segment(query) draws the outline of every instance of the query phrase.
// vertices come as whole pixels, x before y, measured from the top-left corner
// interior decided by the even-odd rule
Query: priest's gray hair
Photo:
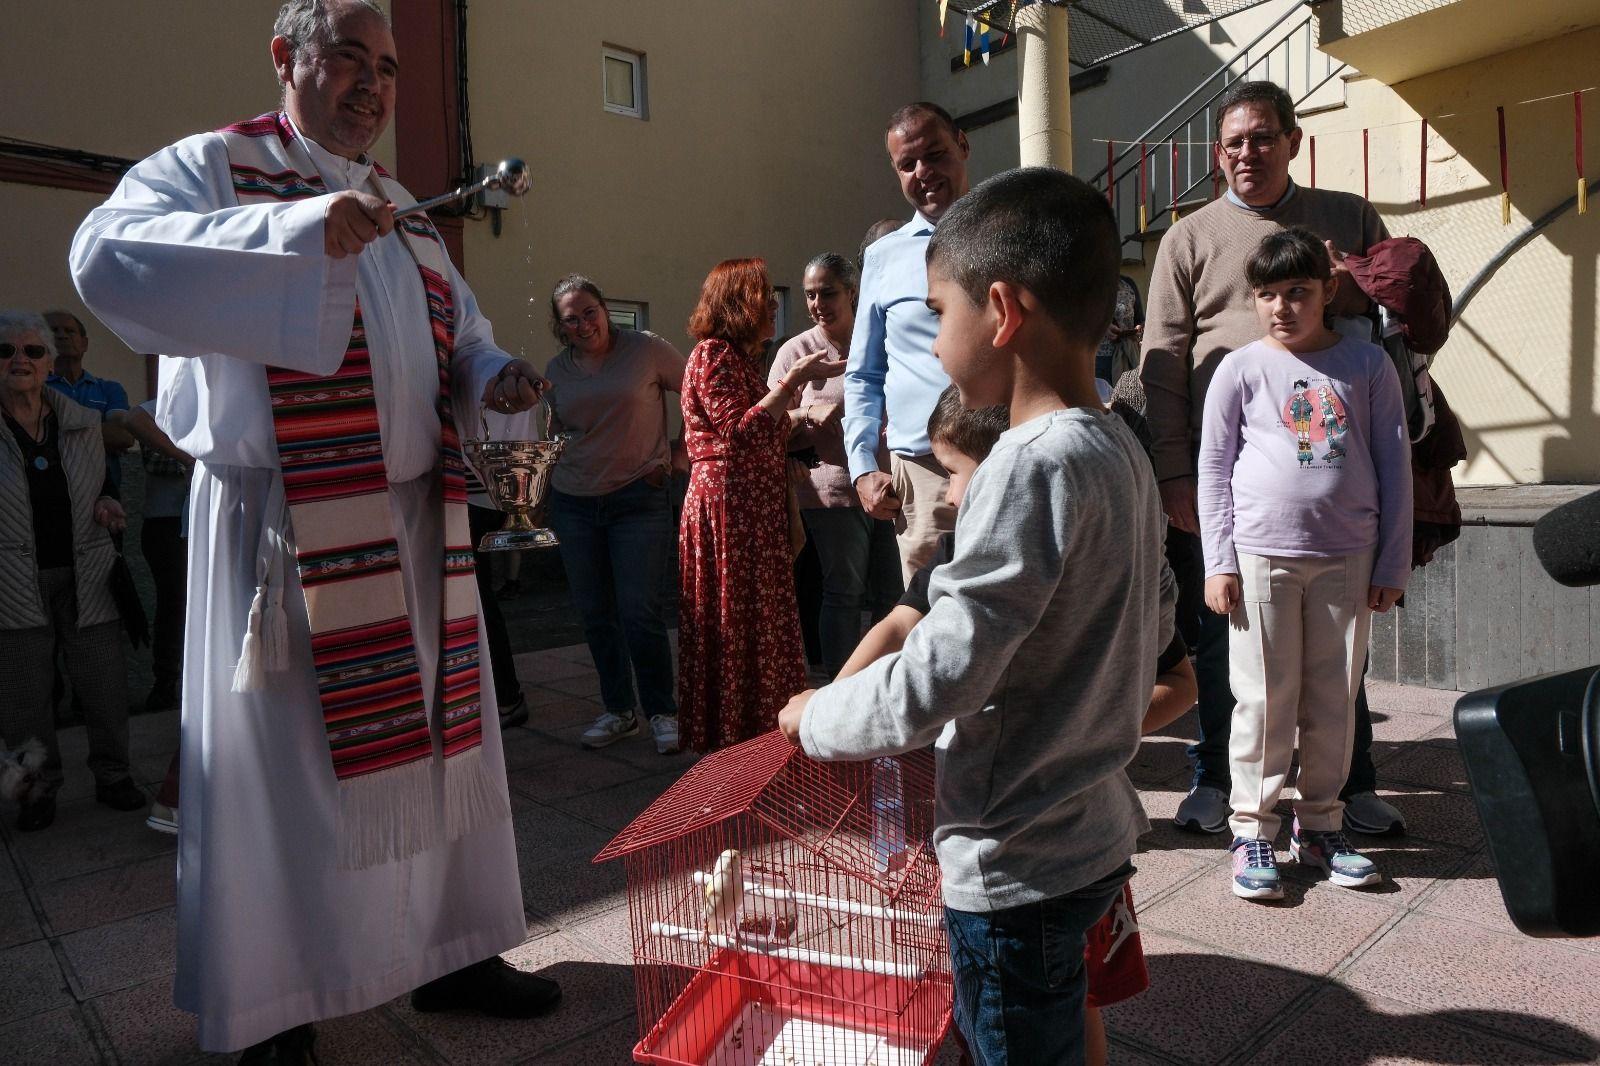
[[[301,50],[310,45],[332,41],[335,14],[345,6],[363,7],[378,15],[387,27],[391,25],[389,15],[375,0],[287,0],[280,9],[274,24],[274,36],[284,37],[291,45],[291,53],[297,63],[301,57]]]
[[[0,309],[0,339],[13,340],[29,333],[36,333],[48,349],[52,360],[56,357],[57,353],[54,342],[52,330],[45,318],[38,313],[19,310]]]

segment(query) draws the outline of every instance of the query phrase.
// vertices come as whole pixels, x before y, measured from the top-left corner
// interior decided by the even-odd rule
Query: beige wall
[[[775,284],[789,287],[788,333],[809,328],[800,291],[802,265],[821,250],[854,253],[868,224],[886,215],[909,216],[882,147],[882,125],[894,108],[916,96],[916,3],[842,0],[752,6],[723,0],[652,4],[613,0],[577,5],[541,0],[475,0],[468,13],[473,146],[485,161],[518,154],[531,163],[533,191],[505,212],[499,238],[485,221],[466,224],[467,272],[503,346],[542,366],[556,349],[548,330],[548,294],[555,279],[568,272],[588,273],[611,298],[648,303],[650,328],[688,351],[684,326],[707,271],[723,258],[765,256]],[[601,44],[645,53],[647,120],[625,117],[602,110]]]
[[[1371,127],[1371,196],[1393,234],[1418,236],[1431,247],[1456,292],[1528,223],[1574,195],[1572,90],[1594,85],[1600,29],[1590,29],[1387,87],[1369,78],[1350,82],[1348,108],[1310,117],[1303,125],[1318,136],[1318,185],[1361,192],[1361,127]],[[1597,305],[1600,301],[1600,200],[1586,216],[1568,212],[1501,267],[1470,305],[1434,364],[1434,373],[1467,428],[1470,461],[1456,472],[1458,483],[1600,482],[1600,372],[1596,362]],[[1506,108],[1513,211],[1511,226],[1501,226],[1495,106],[1554,95],[1554,99]],[[1427,208],[1417,204],[1421,116],[1430,118]],[[1305,149],[1293,172],[1301,182],[1308,179]],[[1589,92],[1585,110],[1600,113],[1600,97]]]
[[[118,0],[60,0],[7,6],[7,53],[0,67],[0,99],[7,101],[0,134],[54,146],[138,159],[185,136],[273,108],[279,96],[267,46],[280,0]],[[11,247],[0,263],[0,306],[39,310],[63,306],[86,320],[90,343],[85,365],[94,373],[122,381],[134,403],[147,398],[145,362],[89,316],[74,291],[65,261],[75,228],[103,196],[0,182],[0,218],[5,218]],[[392,132],[377,148],[382,157],[392,158]]]

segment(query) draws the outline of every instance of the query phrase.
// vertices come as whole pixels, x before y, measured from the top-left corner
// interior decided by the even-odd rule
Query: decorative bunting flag
[[[1363,187],[1363,198],[1370,201],[1369,154],[1369,130],[1365,128],[1362,131],[1362,165]]]
[[[1427,144],[1428,122],[1425,117],[1421,123],[1419,181],[1419,206],[1426,207],[1427,201]]]
[[[938,0],[939,33],[941,38],[944,36],[949,0]]]
[[[1108,202],[1115,210],[1115,142],[1107,140],[1107,166],[1106,170],[1107,184],[1106,192]]]
[[[964,66],[970,66],[974,41],[975,21],[969,13],[964,20],[964,39],[963,62]]]
[[[1148,193],[1147,184],[1147,143],[1140,141],[1140,158],[1137,188],[1138,192],[1138,230],[1141,234],[1147,230],[1147,199]]]
[[[1316,161],[1317,163],[1316,148],[1316,136],[1312,134],[1309,138],[1309,163],[1310,177],[1309,184],[1313,189],[1317,188]]]
[[[986,18],[982,18],[979,23],[981,32],[980,39],[981,60],[986,67],[990,61],[990,24]]]
[[[1174,140],[1170,144],[1171,153],[1170,176],[1171,206],[1170,204],[1171,220],[1174,224],[1179,221],[1178,201],[1179,189],[1178,171],[1179,155],[1178,143]]]

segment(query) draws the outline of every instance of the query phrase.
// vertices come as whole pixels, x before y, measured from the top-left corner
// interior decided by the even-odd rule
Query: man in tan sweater
[[[1161,241],[1150,279],[1140,374],[1146,396],[1153,460],[1165,511],[1169,517],[1168,556],[1183,593],[1178,607],[1180,628],[1195,639],[1201,735],[1189,751],[1194,768],[1193,786],[1174,819],[1181,827],[1216,833],[1226,830],[1229,784],[1228,744],[1234,700],[1228,681],[1227,618],[1205,610],[1196,499],[1195,461],[1207,386],[1223,357],[1262,335],[1243,264],[1265,236],[1295,225],[1307,227],[1327,241],[1341,287],[1330,311],[1342,317],[1366,312],[1369,301],[1349,279],[1340,252],[1362,253],[1388,235],[1374,206],[1355,194],[1299,187],[1289,177],[1289,163],[1298,153],[1302,139],[1289,93],[1271,82],[1244,82],[1230,90],[1218,104],[1216,160],[1229,188],[1226,194],[1173,224]],[[1359,702],[1355,751],[1345,793],[1347,827],[1363,832],[1387,832],[1404,828],[1399,812],[1377,797],[1370,753],[1371,727],[1363,688]]]

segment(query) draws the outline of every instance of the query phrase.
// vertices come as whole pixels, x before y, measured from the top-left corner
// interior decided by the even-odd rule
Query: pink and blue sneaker
[[[1278,900],[1284,897],[1273,847],[1270,840],[1235,837],[1228,848],[1233,854],[1233,893],[1239,897],[1249,899]]]
[[[1289,847],[1292,857],[1301,864],[1318,868],[1326,872],[1330,883],[1341,887],[1356,888],[1369,886],[1381,882],[1381,875],[1373,862],[1355,850],[1349,843],[1342,831],[1318,831],[1304,830],[1295,818]]]

